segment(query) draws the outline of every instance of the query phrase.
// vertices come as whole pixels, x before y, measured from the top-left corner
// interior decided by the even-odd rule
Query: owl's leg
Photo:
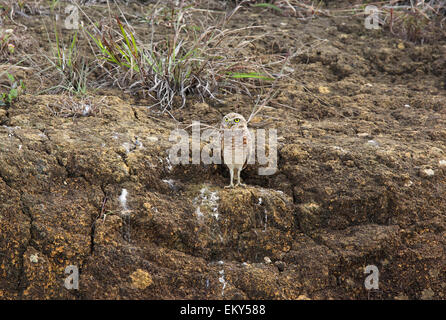
[[[234,172],[234,168],[232,167],[233,168],[229,168],[230,174],[230,185],[223,187],[226,188],[232,188],[234,187],[233,180]]]
[[[241,167],[237,169],[237,182],[235,186],[246,186],[246,184],[241,183],[241,179],[240,176],[242,169],[242,167]]]

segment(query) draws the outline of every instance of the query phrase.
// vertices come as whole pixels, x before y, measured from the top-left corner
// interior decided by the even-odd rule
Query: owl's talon
[[[246,187],[246,184],[242,183],[238,183],[234,186],[238,187],[236,186]]]
[[[235,185],[231,184],[227,186],[224,186],[224,189],[234,188],[234,186]]]

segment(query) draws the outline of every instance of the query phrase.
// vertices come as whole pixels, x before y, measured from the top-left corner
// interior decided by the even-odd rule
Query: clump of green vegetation
[[[243,34],[255,27],[248,27],[237,29],[226,29],[225,25],[238,10],[240,5],[218,22],[212,25],[191,21],[189,13],[195,9],[191,6],[184,6],[164,8],[153,7],[150,18],[146,19],[151,31],[150,40],[144,42],[140,40],[134,28],[126,21],[117,18],[108,25],[108,32],[101,31],[94,26],[94,30],[86,31],[96,49],[95,54],[105,75],[111,82],[128,91],[138,91],[155,99],[163,111],[174,109],[175,97],[180,97],[182,101],[180,107],[184,107],[188,95],[192,94],[214,98],[217,92],[237,90],[241,87],[247,90],[256,83],[275,79],[265,66],[245,53],[247,48],[260,37],[251,35],[247,36]],[[157,28],[170,28],[170,36],[156,40],[158,33]]]
[[[51,12],[55,10],[53,9],[55,9],[58,4],[59,6],[59,0],[47,0],[49,1],[49,5]]]
[[[79,95],[85,95],[87,92],[88,77],[91,72],[89,65],[86,60],[79,51],[78,44],[78,34],[76,31],[69,40],[61,38],[61,34],[55,25],[54,32],[54,41],[48,37],[52,50],[51,54],[45,58],[48,64],[46,68],[41,68],[40,74],[52,80],[57,78],[58,84],[50,88],[45,90],[54,93],[62,92],[63,91]]]
[[[279,7],[271,3],[266,3],[263,2],[259,3],[255,3],[251,5],[254,7],[266,8],[274,10],[278,12],[282,12],[282,9]]]
[[[1,30],[0,33],[0,59],[2,60],[7,58],[7,57],[15,52],[15,45],[11,38],[13,34],[13,30],[11,29],[7,29],[5,30]]]
[[[9,84],[6,88],[6,92],[2,92],[0,98],[0,105],[4,106],[8,106],[12,105],[13,102],[17,100],[19,96],[25,88],[24,84],[22,80],[17,81],[13,75],[8,73],[7,72],[8,81],[9,79]]]

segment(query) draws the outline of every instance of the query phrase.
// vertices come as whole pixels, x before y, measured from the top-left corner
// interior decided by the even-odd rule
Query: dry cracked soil
[[[0,299],[366,299],[375,297],[381,299],[446,299],[446,41],[444,37],[432,43],[419,44],[405,41],[383,30],[366,30],[361,17],[336,17],[322,16],[304,20],[263,8],[245,8],[242,15],[234,17],[233,26],[258,24],[274,32],[259,50],[280,52],[303,43],[318,43],[289,61],[289,77],[278,83],[279,93],[252,123],[278,130],[278,170],[273,176],[258,175],[256,166],[249,166],[241,173],[247,188],[226,189],[230,172],[222,165],[172,165],[168,160],[169,134],[176,126],[171,116],[148,109],[144,101],[115,89],[100,90],[91,96],[91,105],[99,106],[95,115],[73,117],[60,116],[61,94],[36,94],[31,92],[34,80],[32,66],[14,69],[15,75],[30,85],[13,105],[0,108]],[[243,92],[220,95],[221,101],[191,97],[183,109],[172,110],[172,116],[186,126],[194,120],[215,124],[228,112],[238,112],[248,117],[255,101]],[[26,24],[30,51],[45,50],[44,16],[35,13],[16,17],[15,22],[5,20],[2,27],[19,31]],[[375,265],[379,271],[379,289],[369,293],[364,286],[367,265]],[[64,286],[66,266],[75,265],[79,271],[79,290],[69,290]],[[135,11],[148,4],[136,2],[122,8]]]

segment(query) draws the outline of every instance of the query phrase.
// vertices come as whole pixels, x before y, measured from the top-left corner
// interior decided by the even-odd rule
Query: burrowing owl
[[[230,185],[225,186],[230,188],[234,187],[233,181],[234,169],[237,169],[237,184],[234,186],[243,185],[240,180],[240,174],[243,169],[243,167],[250,155],[251,151],[251,135],[247,125],[246,119],[241,115],[237,113],[230,113],[223,117],[220,128],[221,140],[221,148],[224,162],[230,170]]]

